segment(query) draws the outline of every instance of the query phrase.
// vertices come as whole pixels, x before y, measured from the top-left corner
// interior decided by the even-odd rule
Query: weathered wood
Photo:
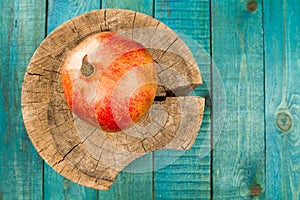
[[[108,9],[88,13],[75,18],[65,23],[53,31],[41,44],[34,55],[28,67],[28,71],[24,77],[22,104],[24,120],[29,136],[42,157],[59,173],[77,183],[97,189],[108,189],[119,172],[130,162],[136,158],[148,152],[163,148],[189,149],[193,143],[200,127],[204,108],[204,99],[196,97],[166,98],[166,100],[155,105],[160,105],[160,109],[154,108],[148,114],[153,117],[140,121],[133,129],[118,133],[112,134],[99,131],[86,126],[83,121],[76,120],[76,116],[73,117],[65,101],[62,87],[60,70],[68,51],[73,48],[89,35],[105,30],[124,33],[133,26],[136,12],[126,10]],[[164,72],[173,69],[172,73],[158,73],[158,77],[161,81],[161,85],[177,94],[184,95],[202,82],[198,68],[184,43],[177,37],[176,42],[166,42],[161,46],[152,45],[150,49],[162,47],[163,51],[160,57],[154,57],[157,64],[166,66]],[[151,37],[153,41],[157,43],[162,39],[169,39],[167,34],[177,36],[171,30],[161,23],[157,23],[163,28],[162,34],[157,27],[154,33],[160,37]],[[172,62],[161,61],[161,58],[169,53],[168,49],[172,49],[173,57]],[[177,58],[181,59],[182,67],[188,69],[187,74],[173,62],[178,62]],[[176,76],[168,83],[168,77],[177,72]],[[182,57],[190,59],[182,61],[180,52],[185,50]],[[171,45],[181,45],[174,50]],[[149,16],[149,20],[155,20]],[[137,22],[136,27],[141,26]],[[122,151],[115,150],[120,148]],[[95,140],[94,136],[98,136]]]
[[[124,9],[131,10],[146,14],[146,15],[153,16],[153,8],[154,4],[153,0],[137,0],[133,1],[129,0],[102,0],[102,9],[113,8]]]
[[[212,165],[213,169],[212,175],[213,185],[213,199],[249,199],[253,193],[253,186],[262,188],[262,193],[256,195],[256,199],[266,199],[265,188],[265,145],[264,110],[264,78],[263,45],[262,8],[262,3],[257,1],[258,9],[249,11],[247,7],[249,0],[227,2],[223,1],[214,0],[211,5],[212,21],[212,59],[215,63],[223,80],[226,93],[224,100],[227,105],[226,120],[221,134],[215,131],[215,127],[221,122],[216,120],[220,114],[219,110],[213,109],[212,121],[213,135],[213,140],[217,140],[216,146],[213,149],[213,161]],[[217,72],[213,72],[212,77],[212,81],[213,97],[218,95],[220,86],[216,78]],[[217,107],[213,98],[212,104],[213,108]]]
[[[166,88],[174,93],[178,96],[186,95],[202,83],[202,81],[197,64],[190,51],[177,34],[162,23],[155,19],[140,13],[132,11],[126,11],[115,9],[108,9],[99,15],[103,14],[104,23],[100,23],[102,31],[108,31],[116,32],[131,38],[145,46],[151,53],[156,63],[159,76],[159,84],[166,87]]]
[[[94,10],[100,9],[100,7],[101,1],[97,0],[75,0],[71,1],[57,0],[48,0],[48,5],[47,10],[43,11],[48,13],[47,14],[47,34],[48,34],[58,27],[58,26],[71,19],[81,14]]]
[[[131,163],[125,168],[120,173],[112,186],[109,190],[102,191],[98,191],[98,199],[136,199],[151,200],[153,195],[153,176],[152,172],[153,160],[153,153],[151,152],[137,159]],[[102,0],[102,9],[109,8],[117,8],[133,10],[139,12],[152,16],[153,16],[153,10],[154,2],[151,0],[137,0],[133,1],[129,0]],[[161,96],[165,96],[165,90],[161,90]],[[136,16],[136,21],[138,18]]]
[[[1,121],[0,126],[0,199],[43,199],[43,162],[34,149],[28,137],[22,121],[21,110],[21,88],[24,74],[28,63],[32,54],[44,37],[45,33],[45,19],[46,1],[34,1],[30,0],[18,1],[13,1],[5,0],[0,2],[0,20],[1,24],[0,35],[0,54],[1,56],[0,61],[1,65],[0,76],[0,117]],[[35,16],[33,19],[31,16]]]
[[[49,165],[45,165],[44,170],[44,199],[97,199],[97,191],[80,185],[69,180],[64,177],[58,173],[51,167]],[[65,1],[49,0],[47,10],[47,30],[48,34],[64,22],[78,15],[88,11],[95,10],[100,8],[100,1],[96,0],[81,0]]]
[[[273,1],[268,0],[264,2],[265,40],[265,70],[266,75],[265,79],[266,131],[266,182],[267,186],[265,190],[267,199],[281,199],[285,200],[292,199],[299,199],[300,195],[300,138],[299,134],[300,104],[300,92],[299,88],[300,66],[300,37],[299,33],[300,29],[300,1],[296,0],[286,1],[277,1],[275,5]]]
[[[123,132],[113,133],[106,133],[85,123],[78,118],[75,119],[74,123],[77,133],[81,139],[82,143],[92,155],[92,156],[98,160],[97,168],[101,164],[120,171],[132,161],[148,152],[163,148],[168,148],[184,150],[189,149],[194,142],[195,138],[195,129],[198,130],[202,119],[204,106],[204,99],[193,97],[179,97],[177,98],[167,98],[166,101],[161,102],[157,102],[153,105],[149,115],[143,119],[134,127]],[[92,171],[96,170],[94,166],[91,167],[84,165],[82,171],[90,170]],[[71,135],[67,136],[58,132],[61,138],[56,141],[61,141],[62,138],[67,138],[72,137]],[[73,161],[79,158],[69,158],[70,162],[75,162]],[[195,112],[195,106],[199,107]],[[66,144],[59,142],[61,146]],[[101,171],[94,173],[102,173]],[[78,154],[73,155],[78,157]],[[97,174],[100,176],[103,174]]]
[[[18,0],[11,1],[2,0],[0,20],[1,25],[0,34],[1,38],[0,107],[0,158],[2,162],[0,166],[0,199],[152,199],[152,189],[155,193],[153,199],[192,199],[209,199],[209,185],[213,186],[220,199],[235,199],[234,195],[242,191],[247,191],[246,199],[255,199],[264,192],[266,199],[299,199],[299,188],[298,123],[299,115],[298,111],[299,103],[298,95],[299,59],[299,0],[279,1],[259,1],[254,0],[242,1],[242,5],[234,1],[217,1],[222,4],[212,14],[215,19],[209,19],[209,5],[211,1],[143,0],[75,0],[71,1],[49,0],[46,8],[46,1]],[[209,168],[209,159],[194,159],[196,147],[200,147],[202,140],[198,137],[190,151],[183,154],[164,150],[161,157],[155,152],[155,162],[152,163],[153,152],[136,160],[127,167],[119,175],[113,186],[108,191],[98,191],[83,187],[66,179],[45,163],[43,178],[43,162],[33,149],[24,129],[19,109],[21,84],[26,66],[35,49],[44,37],[46,28],[49,32],[65,21],[85,11],[98,8],[101,1],[104,7],[124,8],[139,11],[151,15],[155,9],[155,16],[172,28],[177,30],[200,42],[202,46],[209,50],[209,23],[221,21],[223,25],[216,29],[212,27],[211,31],[215,32],[214,38],[219,40],[210,42],[220,51],[215,51],[214,56],[221,56],[230,52],[231,57],[225,56],[220,59],[220,63],[224,62],[228,69],[222,72],[222,76],[226,81],[226,90],[228,95],[238,93],[236,83],[239,76],[232,76],[232,72],[237,71],[235,66],[240,60],[239,41],[236,36],[237,29],[234,23],[248,20],[249,16],[256,15],[263,3],[264,10],[263,14],[264,28],[263,32],[265,52],[265,93],[256,94],[256,96],[265,96],[265,111],[257,111],[254,116],[265,115],[266,167],[266,187],[262,187],[256,183],[233,188],[230,183],[238,181],[243,182],[253,175],[250,164],[246,169],[240,168],[234,174],[241,172],[241,176],[233,177],[230,173],[233,167],[227,160],[238,158],[237,154],[245,156],[245,149],[249,147],[250,151],[261,143],[252,140],[258,135],[246,135],[252,139],[245,138],[244,131],[234,132],[235,136],[228,130],[229,138],[217,147],[225,153],[215,155],[224,156],[218,162],[221,169],[216,168],[211,184],[208,180],[210,175]],[[235,110],[229,109],[230,114],[225,120],[229,123],[225,126],[235,131],[237,117],[242,122],[248,118],[239,106]],[[238,29],[247,35],[248,40],[256,43],[257,37],[256,23],[253,19],[244,30]],[[152,164],[159,165],[159,159],[171,159],[177,160],[171,165],[152,174]],[[210,122],[206,118],[210,115],[207,105],[199,137],[205,135]],[[288,103],[286,109],[277,109],[285,95]],[[200,88],[195,94],[209,95],[205,88]],[[251,57],[253,64],[259,68],[263,65],[255,59]],[[256,156],[251,154],[247,163],[255,162]],[[257,70],[248,71],[249,77],[257,75]],[[250,103],[255,95],[247,94],[242,96],[248,98]],[[239,15],[247,6],[250,14]],[[233,108],[237,101],[236,96],[229,108]],[[219,113],[213,115],[214,122],[219,119]],[[216,93],[212,105],[216,110]],[[226,32],[224,47],[221,37]],[[161,100],[166,93],[162,87]],[[150,173],[137,173],[142,169]],[[229,193],[223,191],[227,188],[231,188]],[[247,55],[247,63],[252,62]],[[236,117],[238,111],[243,114]],[[46,26],[45,15],[48,17]],[[240,166],[245,163],[242,159]],[[248,55],[251,48],[247,48]],[[254,47],[257,52],[262,51]],[[258,11],[255,8],[258,2]],[[258,173],[257,177],[264,176]],[[44,180],[44,189],[41,181]],[[231,156],[226,159],[226,154]],[[234,9],[238,5],[240,9]],[[189,46],[193,53],[194,49]],[[224,145],[224,149],[219,147]]]
[[[181,151],[168,150],[158,151],[154,152],[154,199],[210,199],[210,187],[212,183],[210,183],[210,108],[206,105],[202,124],[198,135],[193,145],[190,150],[185,152]],[[209,89],[208,89],[210,77],[210,59],[209,55],[210,43],[210,8],[209,1],[204,0],[172,1],[157,0],[155,3],[155,17],[165,23],[171,28],[177,32],[188,45],[190,50],[193,54],[200,69],[205,87],[198,87],[193,95],[205,94],[209,100]],[[178,58],[178,70],[180,70],[181,62]],[[173,55],[165,54],[162,60]],[[205,55],[201,55],[204,51]],[[204,77],[203,72],[206,73]]]

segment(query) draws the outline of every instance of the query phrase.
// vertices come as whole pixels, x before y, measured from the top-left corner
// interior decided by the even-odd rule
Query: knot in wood
[[[292,127],[293,122],[292,120],[292,116],[291,118],[290,114],[285,111],[283,111],[279,112],[276,116],[276,124],[279,129],[284,132],[285,132],[289,131]]]
[[[36,51],[28,67],[28,72],[24,78],[22,93],[22,110],[24,123],[31,140],[40,154],[51,167],[68,179],[82,185],[100,190],[108,190],[121,170],[125,168],[129,163],[149,152],[164,148],[182,150],[189,150],[194,142],[199,131],[204,113],[205,100],[200,97],[187,95],[194,89],[202,83],[202,78],[196,61],[186,45],[177,34],[154,18],[133,11],[116,9],[105,9],[84,14],[65,23],[49,35]],[[63,65],[61,60],[65,59],[65,49],[71,46],[76,48],[76,44],[93,34],[108,30],[112,32],[120,32],[122,27],[127,27],[133,30],[151,30],[155,29],[155,37],[152,32],[138,32],[130,33],[130,37],[134,37],[135,41],[139,42],[147,48],[157,63],[158,75],[161,89],[157,95],[161,101],[155,101],[151,112],[142,120],[138,122],[130,132],[121,131],[115,134],[111,134],[82,121],[74,115],[67,105],[62,86],[62,79],[60,71]],[[88,51],[79,61],[81,78],[97,79],[96,74],[100,73],[97,65],[89,59]],[[71,182],[65,181],[63,185],[64,189],[68,190]],[[165,46],[169,46],[168,51],[161,50],[161,40]],[[177,81],[179,76],[185,81]],[[115,27],[111,22],[117,22]],[[75,30],[81,34],[74,34]],[[54,46],[59,43],[59,48]],[[151,44],[147,43],[151,38]],[[46,55],[45,49],[49,50]],[[40,98],[36,104],[38,96]]]
[[[261,185],[255,185],[251,187],[250,191],[250,195],[253,196],[259,196],[261,194],[262,190],[263,189],[259,186]]]
[[[252,0],[248,1],[247,5],[247,9],[249,12],[253,12],[257,9],[258,5],[256,1],[255,0]]]

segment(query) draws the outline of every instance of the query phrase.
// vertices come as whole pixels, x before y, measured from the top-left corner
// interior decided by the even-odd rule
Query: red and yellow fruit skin
[[[128,128],[134,125],[149,109],[153,102],[157,88],[157,76],[154,62],[150,53],[140,44],[121,35],[111,32],[104,32],[90,36],[71,51],[70,51],[62,68],[62,83],[67,104],[74,114],[83,120],[108,132],[117,132]],[[80,72],[82,61],[86,55],[88,60],[95,68],[95,72],[89,77],[84,77]]]

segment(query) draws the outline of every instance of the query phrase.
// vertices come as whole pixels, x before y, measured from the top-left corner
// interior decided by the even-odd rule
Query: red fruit
[[[66,101],[73,113],[83,120],[89,123],[101,128],[106,131],[114,132],[126,129],[134,125],[148,110],[152,104],[157,90],[157,76],[154,62],[150,53],[140,44],[130,39],[118,34],[111,32],[103,32],[89,37],[81,43],[69,53],[62,68],[62,82]]]

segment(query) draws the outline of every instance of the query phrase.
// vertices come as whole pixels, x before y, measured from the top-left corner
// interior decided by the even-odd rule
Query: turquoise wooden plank
[[[97,199],[97,190],[95,190],[79,185],[68,180],[56,172],[49,166],[45,164],[44,173],[44,193],[45,199]],[[95,10],[100,8],[100,1],[96,0],[76,0],[68,1],[60,0],[62,1],[52,0],[48,1],[47,29],[48,33],[64,22],[72,18],[88,11]]]
[[[262,12],[262,1],[257,1],[237,0],[225,1],[213,0],[211,5],[212,23],[212,59],[215,63],[223,80],[226,94],[223,99],[226,103],[226,116],[223,130],[219,130],[215,128],[220,121],[216,120],[220,114],[218,110],[213,109],[212,124],[213,122],[213,141],[217,140],[217,143],[213,150],[213,160],[212,164],[213,170],[212,184],[213,199],[250,199],[254,197],[258,199],[265,199],[265,153],[264,82],[263,41]],[[213,72],[212,76],[213,90],[213,99],[220,92],[218,82],[215,78],[216,72]],[[213,100],[213,108],[217,106]]]
[[[134,161],[129,165],[120,173],[112,186],[109,190],[105,191],[99,191],[98,199],[101,200],[112,199],[110,200],[117,199],[127,200],[139,199],[148,200],[152,199],[153,194],[152,185],[152,164],[152,153],[150,153]],[[152,16],[153,12],[153,5],[152,1],[148,0],[129,1],[127,0],[102,0],[102,8],[116,8],[133,10],[139,12]]]
[[[48,7],[47,11],[48,19],[47,29],[49,33],[64,22],[74,17],[86,12],[99,9],[100,8],[101,0],[74,0],[76,1],[70,0],[48,0]]]
[[[0,127],[0,199],[10,200],[8,199],[43,199],[43,162],[34,149],[28,137],[22,121],[21,108],[21,89],[24,75],[30,59],[35,49],[39,44],[45,35],[45,14],[44,12],[46,8],[45,1],[40,1],[26,0],[20,1],[2,0],[0,3],[0,11],[1,27],[0,32],[1,38],[0,53],[1,57],[0,60],[1,64],[0,77],[1,82],[0,89],[0,118],[1,122]]]
[[[153,12],[153,0],[134,0],[136,1],[128,0],[102,0],[102,8],[116,8],[133,10],[139,12],[152,16]]]
[[[108,199],[111,200],[117,199],[128,200],[134,200],[138,199],[147,200],[151,200],[153,195],[152,190],[152,152],[144,156],[139,158],[131,163],[120,173],[115,181],[109,190],[105,191],[99,191],[98,200],[104,200]]]
[[[45,173],[44,178],[44,198],[45,200],[49,199],[53,200],[60,199],[83,199],[81,200],[88,199],[97,199],[97,190],[92,189],[82,186],[67,179],[62,176],[53,170],[49,165],[45,164],[44,173]]]
[[[154,176],[154,199],[210,199],[210,110],[209,104],[206,105],[202,126],[195,142],[191,149],[187,152],[171,150],[165,150],[154,152],[154,165],[155,169]],[[209,99],[210,61],[209,53],[210,45],[210,9],[209,1],[205,0],[197,1],[199,0],[182,1],[168,0],[157,0],[155,3],[155,17],[163,22],[179,34],[179,35],[187,44],[193,53],[200,68],[204,82],[203,86],[197,89],[193,94],[207,97],[207,103]]]
[[[264,3],[264,25],[265,39],[265,56],[266,76],[265,80],[266,88],[266,134],[267,156],[266,161],[267,181],[267,186],[266,191],[268,199],[300,199],[300,147],[299,125],[300,111],[300,91],[299,87],[300,67],[300,23],[300,0],[281,1],[277,1],[275,5],[274,1],[266,0]]]

